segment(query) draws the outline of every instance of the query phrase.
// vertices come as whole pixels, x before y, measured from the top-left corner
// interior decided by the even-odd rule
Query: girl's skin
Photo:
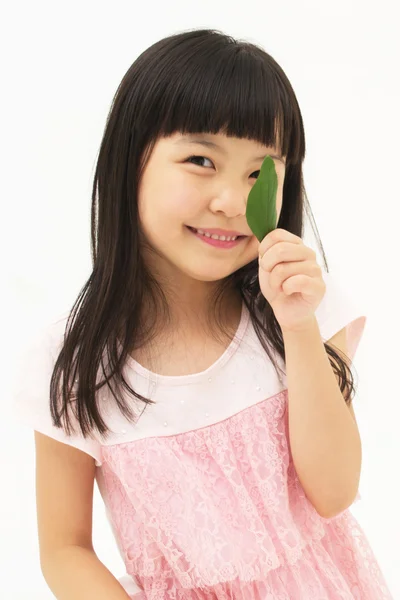
[[[173,288],[174,299],[170,308],[175,330],[184,314],[185,331],[191,330],[195,333],[206,312],[208,296],[219,281],[258,257],[260,244],[249,228],[246,218],[246,206],[249,193],[256,180],[264,158],[268,154],[279,154],[279,149],[264,146],[251,140],[228,137],[223,134],[193,134],[185,136],[177,132],[170,137],[158,140],[145,168],[139,189],[139,213],[145,235],[152,248],[158,252],[157,256],[151,253],[147,257],[152,270]],[[187,229],[186,225],[202,229],[218,228],[237,231],[247,236],[240,244],[229,250],[216,248],[201,241]],[[278,180],[276,205],[278,219],[281,210],[285,165],[284,159],[274,159]],[[218,146],[212,147],[190,141],[211,142]],[[234,311],[239,319],[240,302],[236,301]]]

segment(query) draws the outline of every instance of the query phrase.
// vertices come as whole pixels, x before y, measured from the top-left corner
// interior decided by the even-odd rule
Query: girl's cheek
[[[181,219],[188,218],[192,218],[198,215],[199,211],[203,210],[205,203],[201,195],[192,188],[178,191],[174,194],[171,202],[175,215]]]

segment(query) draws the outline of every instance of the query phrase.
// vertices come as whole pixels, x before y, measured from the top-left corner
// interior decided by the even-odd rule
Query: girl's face
[[[267,154],[278,155],[274,159],[278,180],[276,207],[278,219],[282,205],[282,194],[285,172],[284,158],[279,159],[279,149],[269,148],[251,140],[228,137],[222,134],[196,134],[184,135],[178,133],[158,140],[145,167],[138,191],[139,215],[146,240],[159,255],[154,259],[157,272],[169,278],[182,281],[182,277],[197,281],[210,282],[221,280],[258,257],[259,242],[252,233],[246,221],[246,205],[249,193],[256,180],[264,158]],[[206,242],[189,228],[202,229],[219,229],[237,232],[245,237],[229,248],[217,247]]]

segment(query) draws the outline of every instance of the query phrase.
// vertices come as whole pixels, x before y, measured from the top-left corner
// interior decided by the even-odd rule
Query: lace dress
[[[157,600],[380,600],[392,598],[365,534],[349,509],[328,520],[320,516],[305,495],[293,465],[288,433],[288,394],[285,375],[279,377],[257,338],[245,306],[235,337],[223,355],[205,372],[177,377],[155,375],[130,358],[125,374],[135,389],[156,401],[139,414],[135,423],[129,423],[111,407],[106,417],[113,432],[106,442],[96,439],[68,438],[50,423],[46,394],[51,368],[60,346],[65,319],[61,319],[45,332],[26,366],[34,383],[18,393],[19,414],[30,426],[59,440],[76,446],[96,457],[97,481],[127,574],[120,580],[130,598]],[[326,273],[327,292],[316,313],[322,337],[325,341],[346,326],[349,354],[353,358],[364,329],[366,317],[330,276]]]

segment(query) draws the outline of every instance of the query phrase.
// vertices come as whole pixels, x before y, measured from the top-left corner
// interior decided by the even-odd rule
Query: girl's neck
[[[202,319],[196,319],[196,315],[186,309],[179,311],[176,306],[173,315],[174,321],[157,328],[154,323],[150,333],[149,340],[145,338],[141,344],[130,352],[131,356],[143,367],[159,375],[180,376],[201,372],[209,368],[223,353],[229,345],[239,326],[242,310],[241,299],[236,296],[224,305],[220,313],[221,323],[213,321],[211,331],[209,321],[206,325]]]
[[[169,319],[166,319],[163,310],[158,309],[158,320],[154,316],[154,307],[149,305],[143,309],[142,322],[147,324],[145,328],[152,338],[156,337],[174,339],[184,338],[189,339],[202,337],[206,339],[218,334],[220,327],[234,334],[240,321],[242,309],[242,300],[239,294],[231,294],[223,299],[218,307],[218,313],[214,317],[214,312],[210,304],[211,300],[202,304],[197,301],[192,305],[188,302],[182,303],[177,301],[168,303]]]

